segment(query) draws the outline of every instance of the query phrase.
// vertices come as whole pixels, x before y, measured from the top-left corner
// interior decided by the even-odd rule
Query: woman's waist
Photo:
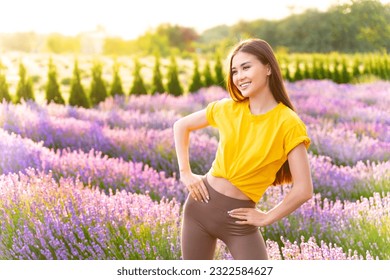
[[[206,175],[207,180],[212,188],[216,191],[226,196],[242,200],[252,200],[228,180],[226,178],[220,177],[216,177],[211,174],[209,171]]]

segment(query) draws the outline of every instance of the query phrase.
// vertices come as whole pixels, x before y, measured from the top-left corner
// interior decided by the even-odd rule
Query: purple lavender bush
[[[29,102],[15,105],[4,102],[0,104],[0,175],[0,259],[180,259],[180,218],[182,206],[187,194],[177,177],[177,163],[173,140],[172,124],[180,117],[204,108],[209,102],[229,96],[222,88],[212,87],[193,94],[176,97],[166,94],[142,96],[118,96],[107,99],[92,110],[54,104],[40,104]],[[389,213],[390,197],[390,135],[388,127],[390,123],[390,87],[388,82],[357,85],[339,85],[329,81],[301,81],[294,83],[285,83],[299,114],[307,125],[312,142],[309,153],[315,196],[292,214],[278,222],[261,229],[266,241],[270,259],[390,259]],[[194,173],[203,174],[210,168],[217,146],[218,132],[209,127],[191,134],[190,159]],[[281,201],[291,186],[270,187],[257,206],[266,211]],[[225,246],[219,242],[216,259],[232,259]]]
[[[80,151],[59,150],[55,151],[42,146],[42,143],[36,143],[28,139],[24,139],[17,135],[8,133],[0,129],[0,149],[1,153],[0,162],[0,170],[2,174],[23,172],[29,168],[52,173],[53,178],[58,181],[64,177],[77,179],[85,185],[89,185],[98,186],[107,193],[110,191],[124,191],[135,193],[149,194],[154,200],[159,200],[165,197],[171,199],[175,198],[179,201],[184,201],[185,194],[184,189],[177,180],[172,177],[167,177],[163,171],[159,172],[147,165],[141,162],[129,162],[116,158],[109,158],[98,151],[91,150],[88,154]]]
[[[139,195],[124,191],[107,194],[103,193],[97,188],[87,188],[79,182],[62,178],[58,184],[51,175],[29,170],[24,174],[13,174],[0,176],[0,184],[1,188],[0,197],[0,259],[60,259],[64,260],[75,259],[176,259],[180,258],[179,239],[179,229],[180,205],[175,200],[155,202],[147,195]]]

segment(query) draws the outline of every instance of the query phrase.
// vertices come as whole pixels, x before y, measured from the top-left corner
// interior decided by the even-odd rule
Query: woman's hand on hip
[[[181,181],[185,186],[188,190],[191,196],[197,201],[208,203],[209,199],[209,194],[207,189],[202,179],[202,176],[194,174],[191,172],[184,172],[180,173],[180,179]]]
[[[238,219],[236,222],[237,224],[250,225],[261,227],[262,226],[266,226],[272,223],[269,218],[269,215],[266,213],[254,208],[239,208],[228,211],[228,214],[232,217]]]

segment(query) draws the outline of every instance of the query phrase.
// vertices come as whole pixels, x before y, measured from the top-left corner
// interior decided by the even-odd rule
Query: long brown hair
[[[232,99],[237,102],[242,102],[249,98],[243,96],[233,82],[231,68],[232,70],[232,61],[234,57],[238,52],[242,52],[254,55],[262,64],[267,65],[271,68],[271,74],[269,77],[269,86],[273,96],[277,102],[281,102],[294,111],[296,111],[287,93],[283,80],[279,65],[273,51],[271,46],[265,41],[261,39],[246,39],[248,40],[241,41],[233,50],[230,55],[230,58],[227,81],[227,89]],[[292,182],[292,178],[288,162],[287,160],[279,170],[276,175],[275,181],[272,183],[275,185]]]

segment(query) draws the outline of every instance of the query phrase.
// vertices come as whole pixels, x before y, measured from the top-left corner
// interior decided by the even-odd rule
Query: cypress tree
[[[96,60],[92,68],[92,77],[91,86],[90,97],[91,105],[94,106],[105,100],[107,96],[107,92],[106,88],[105,83],[102,78],[102,65],[97,61]]]
[[[330,80],[333,80],[333,73],[331,69],[331,65],[330,60],[328,57],[325,62],[325,77]]]
[[[110,91],[110,96],[120,95],[124,95],[123,87],[122,86],[122,82],[119,73],[120,66],[118,62],[115,61],[113,67],[113,80]]]
[[[288,63],[286,63],[285,72],[284,79],[287,81],[291,82],[293,78],[292,79],[291,74],[290,72]]]
[[[225,75],[223,70],[223,66],[221,60],[219,52],[217,52],[215,56],[215,64],[214,68],[215,76],[215,85],[217,85],[225,88],[226,87],[225,82]]]
[[[341,78],[340,70],[339,69],[340,65],[338,60],[336,58],[334,61],[334,67],[332,80],[337,83],[339,84],[342,83]]]
[[[26,101],[29,100],[35,100],[34,96],[33,85],[32,79],[29,77],[27,77],[27,72],[25,67],[22,62],[20,62],[19,67],[19,78],[20,78],[17,86],[16,97],[16,103],[20,103],[22,99]]]
[[[167,80],[168,80],[167,84],[167,88],[169,93],[174,95],[175,96],[179,96],[183,94],[183,89],[180,83],[178,76],[177,64],[174,56],[172,55],[170,59],[170,63],[167,76],[168,76]]]
[[[207,60],[204,66],[203,73],[203,84],[205,87],[209,87],[213,85],[214,85],[214,79],[211,73],[210,65],[208,60]]]
[[[87,97],[84,89],[81,83],[80,73],[77,60],[75,60],[73,72],[73,76],[71,80],[71,88],[69,100],[69,104],[72,106],[78,106],[86,108],[90,107],[89,101]]]
[[[383,62],[383,67],[385,75],[384,76],[385,80],[390,80],[390,67],[389,58],[386,54],[384,61]]]
[[[320,74],[318,62],[317,58],[314,56],[313,55],[312,66],[313,64],[312,71],[312,79],[316,80],[320,80],[321,79]]]
[[[2,70],[5,69],[0,61],[0,103],[4,100],[8,102],[12,101],[11,100],[11,97],[9,93],[9,89],[8,85],[6,81],[6,77]]]
[[[373,54],[370,54],[370,57],[368,61],[369,65],[370,73],[375,76],[378,77],[379,75],[378,76],[377,66],[375,64],[374,58]]]
[[[372,69],[370,68],[369,57],[365,57],[363,63],[364,67],[363,72],[364,75],[371,75],[372,73]]]
[[[344,83],[349,83],[350,81],[350,75],[348,69],[347,62],[345,58],[343,58],[341,65],[341,82]]]
[[[160,58],[158,54],[156,52],[155,57],[155,62],[153,71],[152,90],[151,89],[152,94],[159,93],[164,93],[165,91],[165,89],[163,83],[163,78],[160,69]]]
[[[290,61],[286,58],[284,58],[284,64],[280,64],[283,65],[284,65],[283,70],[284,71],[283,76],[284,80],[287,81],[291,82],[293,78],[291,77],[291,73],[289,65],[290,65]]]
[[[319,66],[319,78],[320,80],[325,79],[327,78],[326,69],[326,67],[325,62],[323,56],[321,59],[320,57]]]
[[[197,91],[201,88],[203,87],[201,76],[199,70],[199,62],[197,57],[195,56],[193,60],[194,66],[192,81],[189,88],[189,92],[192,93],[196,92]]]
[[[376,63],[376,67],[378,70],[377,69],[378,75],[378,77],[383,80],[385,80],[384,77],[385,75],[383,71],[383,64],[382,60],[378,57],[377,57],[376,61],[375,65]]]
[[[298,58],[296,60],[296,66],[293,80],[296,81],[302,80],[303,78],[302,72],[301,71],[300,62]]]
[[[354,78],[358,78],[361,74],[359,67],[360,67],[360,63],[359,59],[355,56],[353,63],[352,73],[352,77]]]
[[[48,81],[46,85],[46,102],[49,103],[52,101],[59,104],[65,104],[65,102],[61,94],[58,82],[57,81],[57,73],[56,68],[51,58],[49,59],[48,72]]]
[[[147,94],[147,92],[143,79],[141,75],[141,65],[136,57],[134,60],[134,61],[133,84],[130,90],[130,95],[132,94],[139,95],[143,94]]]
[[[376,57],[376,63],[375,63],[377,67],[378,71],[378,76],[381,78],[379,79],[385,80],[387,79],[386,66],[386,57],[380,57],[379,55],[377,56]]]
[[[376,57],[372,55],[371,59],[370,60],[370,66],[372,70],[372,72],[376,77],[380,78],[381,73],[380,72],[380,63],[376,58]]]
[[[307,58],[304,63],[303,79],[311,79],[312,77],[309,64]]]

